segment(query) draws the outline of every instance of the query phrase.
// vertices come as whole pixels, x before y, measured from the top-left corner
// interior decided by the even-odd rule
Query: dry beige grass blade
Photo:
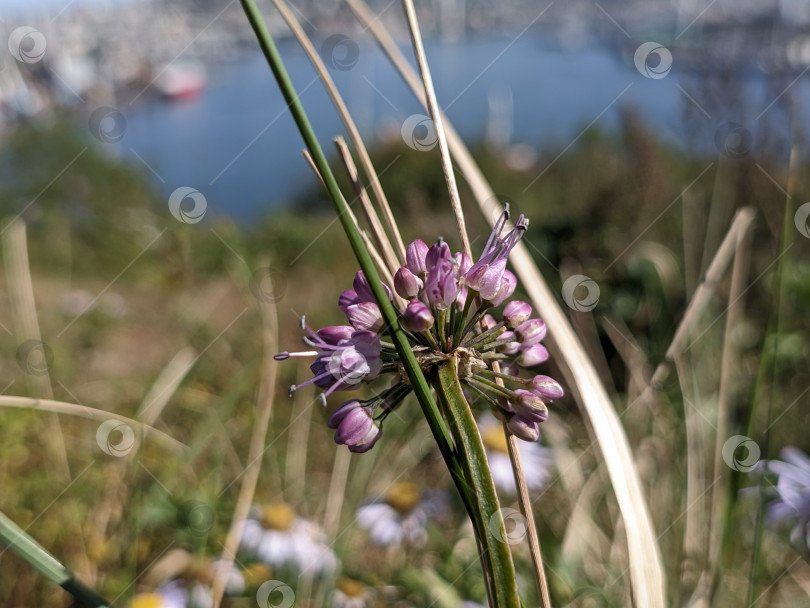
[[[638,395],[648,386],[652,375],[652,369],[644,352],[623,320],[613,315],[605,315],[602,319],[602,327],[627,368],[629,376],[628,389],[628,401],[633,402]]]
[[[338,529],[345,497],[345,493],[351,460],[351,453],[345,446],[337,445],[332,473],[330,477],[330,484],[325,508],[323,529],[328,539],[335,539]]]
[[[663,607],[665,603],[663,567],[654,530],[626,436],[608,395],[566,317],[523,244],[519,243],[512,253],[512,261],[518,275],[532,302],[549,327],[550,344],[567,379],[591,424],[605,459],[613,488],[625,521],[634,603],[647,608]],[[471,188],[484,216],[491,221],[497,216],[498,208],[494,193],[461,139],[449,123],[444,120],[448,144],[459,168]],[[418,79],[392,39],[361,0],[346,0],[364,25],[369,29],[404,79],[424,105],[424,97]]]
[[[151,427],[160,416],[164,408],[196,361],[196,351],[190,346],[179,351],[169,362],[162,371],[150,390],[144,398],[136,414],[136,418],[141,420]]]
[[[738,366],[739,359],[738,350],[734,342],[734,333],[744,314],[744,302],[742,295],[747,288],[751,246],[751,240],[753,236],[752,224],[748,224],[747,228],[738,235],[732,270],[724,335],[718,404],[713,471],[713,482],[711,505],[711,527],[708,558],[711,569],[711,576],[706,588],[709,590],[714,587],[713,581],[717,574],[720,563],[720,549],[725,505],[723,497],[727,487],[720,480],[727,469],[722,456],[723,444],[729,435],[732,394],[739,371]]]
[[[242,476],[239,493],[228,533],[222,550],[222,563],[217,572],[212,588],[213,608],[218,608],[222,600],[229,573],[232,567],[241,538],[244,524],[251,506],[260,474],[267,432],[272,412],[278,366],[272,357],[278,350],[278,322],[276,306],[273,302],[260,299],[259,304],[262,319],[263,355],[261,370],[261,381],[258,392],[256,417],[250,442],[246,464]]]
[[[389,285],[393,286],[393,275],[391,270],[381,254],[371,240],[366,230],[362,229],[355,215],[351,209],[351,204],[347,204],[346,208],[352,222],[361,235],[368,250],[384,282]],[[322,184],[326,184],[317,168],[308,150],[304,149],[302,153],[307,162]],[[401,303],[402,299],[394,292],[394,298]]]
[[[735,253],[740,236],[750,229],[755,217],[755,210],[749,206],[738,210],[727,233],[710,264],[704,279],[698,286],[692,299],[689,303],[683,317],[665,354],[665,359],[657,368],[653,375],[650,385],[642,398],[649,397],[649,392],[662,385],[666,379],[669,372],[670,363],[686,348],[690,331],[708,304],[717,284],[722,278]]]
[[[397,225],[390,210],[390,206],[380,183],[379,178],[357,128],[345,104],[321,58],[295,16],[283,0],[271,0],[302,47],[316,71],[340,117],[346,128],[351,141],[358,154],[362,168],[370,183],[372,191],[381,209],[387,227],[396,245],[396,251],[401,264],[405,263],[405,248]]]
[[[161,431],[139,421],[116,414],[83,405],[52,400],[14,396],[0,395],[0,407],[10,407],[44,411],[80,417],[96,421],[116,420],[131,426],[136,429],[154,436],[167,446],[175,450],[187,449],[187,446]]]
[[[466,227],[458,189],[456,181],[444,126],[443,112],[439,108],[417,18],[412,0],[402,0],[408,23],[415,56],[420,70],[426,103],[426,107],[434,124],[441,158],[442,167],[452,207],[457,223],[457,231],[461,239],[464,252],[472,259],[472,253]]]
[[[26,226],[24,221],[15,218],[7,227],[2,236],[2,241],[5,263],[10,304],[18,347],[22,347],[25,343],[41,345],[42,356],[47,355],[44,349],[48,347],[42,343],[28,257]],[[50,441],[46,442],[46,449],[67,478],[71,478],[64,439],[58,414],[53,414],[48,422],[51,426]],[[46,399],[53,399],[52,383],[46,362],[40,362],[45,364],[43,370],[37,369],[37,373],[30,373],[26,369],[26,380],[34,393]]]
[[[368,223],[376,245],[379,252],[385,260],[390,274],[396,273],[400,265],[373,207],[366,191],[361,182],[355,165],[345,140],[341,137],[336,137],[334,140],[342,161],[354,188],[355,192]]]

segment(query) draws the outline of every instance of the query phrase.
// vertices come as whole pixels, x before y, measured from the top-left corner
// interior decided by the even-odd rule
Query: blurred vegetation
[[[169,546],[217,556],[229,525],[252,426],[263,353],[255,289],[263,268],[272,267],[280,324],[279,351],[299,345],[298,315],[306,314],[314,327],[345,322],[335,304],[341,290],[348,288],[357,265],[322,192],[314,188],[297,204],[244,226],[220,217],[189,226],[175,221],[145,174],[110,157],[79,134],[68,118],[21,125],[4,140],[0,170],[0,217],[4,228],[15,215],[25,219],[41,335],[55,355],[50,371],[55,398],[134,417],[145,395],[174,354],[189,345],[200,355],[155,425],[191,448],[182,457],[143,437],[133,459],[109,457],[97,448],[94,421],[62,415],[60,421],[73,482],[68,480],[51,457],[55,425],[40,411],[13,409],[0,410],[0,508],[101,592],[112,598],[133,593],[132,583]],[[790,202],[774,183],[786,184],[786,165],[760,157],[685,154],[654,139],[628,110],[617,133],[591,130],[556,161],[559,150],[545,150],[524,169],[511,168],[506,151],[481,148],[474,152],[499,197],[532,219],[526,241],[550,286],[559,294],[563,278],[581,272],[596,281],[602,294],[594,314],[570,312],[620,410],[630,412],[632,368],[607,336],[605,323],[626,324],[648,366],[659,364],[690,298],[739,207],[753,204],[759,211],[751,251],[750,287],[745,292],[745,318],[734,337],[740,355],[734,382],[732,431],[750,434],[773,458],[785,444],[809,450],[807,407],[790,407],[810,386],[810,242],[795,231],[790,249],[779,258],[783,218],[810,194],[802,178]],[[449,487],[439,458],[412,445],[423,426],[410,401],[386,427],[386,436],[368,455],[354,456],[340,522],[350,530],[335,545],[345,574],[386,591],[387,605],[419,605],[450,580],[463,599],[481,599],[474,547],[457,508],[453,525],[435,525],[428,551],[398,555],[368,546],[364,533],[350,526],[356,505],[400,474],[433,488]],[[622,606],[625,590],[616,583],[625,568],[620,540],[571,563],[561,549],[571,513],[587,478],[603,479],[587,504],[594,524],[612,539],[618,526],[616,504],[573,400],[568,396],[551,410],[556,432],[543,440],[576,457],[576,474],[561,474],[535,505],[557,604]],[[257,501],[286,500],[307,518],[322,519],[336,449],[324,420],[342,397],[331,399],[329,408],[308,408],[314,393],[290,401],[285,388],[307,377],[307,367],[289,362],[279,367],[279,382]],[[635,410],[623,419],[648,489],[674,605],[682,602],[677,585],[695,575],[683,550],[686,468],[685,404],[675,380],[652,410]],[[401,157],[381,180],[407,240],[442,235],[457,245],[437,156],[391,145],[375,150],[375,165],[384,166]],[[689,353],[691,393],[716,403],[724,322],[729,284],[724,280],[701,327],[707,332]],[[726,553],[720,606],[742,605],[749,575],[756,503],[741,500],[733,511],[735,534]],[[0,553],[0,605],[66,606],[66,594],[42,581],[10,552]],[[7,395],[34,395],[32,380],[16,363],[16,341],[9,335],[0,341],[0,386]],[[755,575],[763,587],[778,578],[791,557],[785,535],[770,535]],[[463,191],[473,249],[479,251],[489,230],[467,191]],[[214,509],[212,524],[201,530],[187,516],[199,502]],[[4,268],[0,293],[0,322],[14,334]],[[101,295],[118,294],[125,305],[104,309]],[[84,314],[72,303],[77,293],[95,303]],[[784,271],[779,311],[774,308],[778,267]],[[292,476],[303,458],[306,476]],[[737,485],[752,485],[752,478],[738,478]],[[426,568],[439,582],[419,573]]]

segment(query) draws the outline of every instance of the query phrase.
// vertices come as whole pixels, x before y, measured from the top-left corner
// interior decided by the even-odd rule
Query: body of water
[[[561,51],[543,44],[543,40],[526,35],[515,40],[511,38],[468,39],[457,44],[428,43],[427,50],[440,103],[467,142],[483,138],[490,114],[490,99],[502,100],[496,105],[505,109],[505,124],[511,126],[510,143],[525,142],[541,150],[565,150],[589,125],[609,130],[616,126],[621,106],[631,106],[660,137],[684,146],[684,109],[689,103],[707,142],[727,120],[754,125],[757,109],[768,111],[769,92],[753,79],[745,98],[762,100],[749,103],[748,115],[716,116],[682,85],[675,56],[673,71],[662,78],[646,78],[634,65],[632,56],[598,48]],[[263,57],[257,53],[235,63],[210,68],[209,85],[201,95],[187,102],[140,101],[122,109],[128,125],[119,146],[122,157],[148,168],[167,196],[178,187],[192,187],[204,194],[211,214],[227,214],[244,221],[285,204],[316,181],[301,154],[303,143]],[[375,46],[360,46],[358,60],[350,69],[331,71],[367,143],[382,131],[397,135],[408,116],[424,112]],[[306,57],[294,42],[286,42],[280,49],[324,149],[334,150],[331,139],[345,131]]]

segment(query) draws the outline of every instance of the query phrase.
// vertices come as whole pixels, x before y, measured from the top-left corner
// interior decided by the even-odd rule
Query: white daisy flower
[[[511,462],[508,455],[508,447],[502,424],[492,415],[487,413],[480,417],[478,424],[485,449],[492,477],[496,487],[503,492],[512,495],[516,495],[516,487]],[[552,477],[553,461],[553,449],[543,446],[538,442],[519,441],[519,449],[525,473],[526,481],[529,491],[538,491],[543,489]]]
[[[336,587],[331,596],[331,604],[332,608],[371,608],[374,603],[375,595],[372,589],[355,580],[347,578],[341,578],[337,583]]]
[[[423,495],[416,484],[407,482],[393,484],[380,502],[374,502],[363,506],[358,509],[356,516],[357,523],[369,532],[370,539],[376,544],[382,546],[391,546],[405,544],[418,547],[424,545],[427,540],[426,524],[430,516],[435,515],[444,505],[439,493],[427,493]]]
[[[279,502],[268,504],[262,507],[254,506],[249,517],[244,524],[240,548],[247,554],[271,566],[291,565],[300,571],[311,570],[316,572],[331,571],[336,569],[338,562],[336,555],[326,543],[326,535],[317,524],[300,517],[286,503]]]
[[[221,561],[204,563],[198,567],[192,566],[183,574],[183,578],[174,578],[163,584],[154,592],[139,594],[134,597],[130,604],[130,608],[209,608],[213,607],[211,584],[218,572],[225,564]],[[242,593],[245,588],[244,578],[238,569],[232,566],[227,579],[225,591],[227,595],[237,595]]]

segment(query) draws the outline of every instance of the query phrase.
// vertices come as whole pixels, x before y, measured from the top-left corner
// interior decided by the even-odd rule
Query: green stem
[[[73,574],[51,554],[21,528],[4,514],[0,511],[0,543],[4,544],[37,571],[51,581],[59,585],[74,596],[81,605],[90,608],[108,608],[109,603],[83,584],[74,578]]]
[[[515,572],[502,514],[486,457],[485,450],[475,420],[463,394],[458,375],[458,359],[454,356],[439,366],[434,385],[459,453],[466,480],[470,487],[474,510],[470,515],[477,524],[479,548],[485,569],[485,579],[491,608],[519,608],[521,604],[516,583]]]

